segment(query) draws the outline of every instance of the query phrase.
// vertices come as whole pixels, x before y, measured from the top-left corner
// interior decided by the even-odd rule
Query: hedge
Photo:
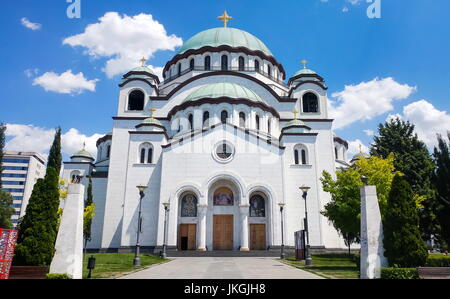
[[[402,279],[419,279],[418,269],[414,268],[382,268],[381,271],[381,279],[397,279],[395,280]]]
[[[50,273],[52,274],[47,274],[46,279],[62,280],[65,279],[72,279],[70,275],[66,274]]]
[[[429,267],[450,267],[450,258],[429,258],[428,260],[427,258],[426,266]]]

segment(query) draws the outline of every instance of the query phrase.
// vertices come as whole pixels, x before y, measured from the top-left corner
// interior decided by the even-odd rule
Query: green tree
[[[94,211],[95,209],[95,204],[93,200],[92,183],[92,178],[93,177],[89,176],[89,183],[87,191],[87,197],[84,204],[84,211],[83,232],[85,244],[85,251],[87,247],[87,243],[91,240],[91,230],[92,220],[95,215]]]
[[[53,167],[56,171],[59,176],[60,173],[62,161],[61,146],[61,128],[57,128],[55,134],[54,140],[48,156],[48,162],[47,167]]]
[[[438,241],[442,247],[447,249],[450,244],[450,153],[449,149],[450,145],[450,133],[448,133],[449,145],[446,142],[439,134],[438,139],[438,147],[434,149],[434,154],[433,154],[436,167],[433,177],[434,186],[436,191],[437,218],[441,229],[441,235]]]
[[[4,152],[3,152],[5,145],[5,138],[6,126],[2,123],[0,123],[0,189],[2,186],[2,174],[3,170],[2,163],[4,155]]]
[[[59,198],[58,181],[58,177],[54,168],[47,168],[46,179],[39,179],[34,186],[33,191],[26,209],[25,215],[21,221],[15,254],[14,262],[18,265],[39,266],[46,266],[50,264],[54,254],[54,249],[57,233],[56,229],[58,218],[58,212],[59,200],[54,200]]]
[[[396,173],[394,167],[394,158],[391,154],[386,160],[375,156],[368,158],[362,158],[356,162],[353,166],[345,170],[336,172],[337,179],[333,180],[331,175],[325,170],[321,179],[324,192],[330,192],[332,198],[330,202],[325,205],[324,209],[321,213],[330,220],[337,231],[342,235],[349,250],[352,243],[359,243],[360,237],[360,214],[361,208],[360,193],[360,189],[363,185],[361,178],[363,176],[367,177],[369,185],[375,185],[377,188],[377,194],[382,216],[386,208],[388,195],[390,191],[392,181]]]
[[[391,190],[389,194],[388,204],[383,223],[385,256],[387,257],[390,266],[405,267],[403,268],[422,266],[425,264],[428,254],[425,244],[421,238],[419,226],[419,218],[414,200],[414,195],[410,186],[406,180],[400,175],[396,175],[393,180]]]
[[[436,220],[434,205],[434,194],[431,181],[434,165],[432,158],[425,144],[420,140],[414,131],[415,127],[412,123],[403,121],[399,118],[394,118],[378,126],[378,136],[374,136],[374,142],[371,148],[371,154],[386,158],[392,153],[395,155],[395,169],[404,174],[404,178],[410,185],[417,199],[420,199],[423,203],[419,213],[422,236],[425,239],[429,239],[432,234],[437,234],[439,230]]]
[[[12,227],[11,217],[14,213],[15,211],[13,207],[12,209],[13,200],[12,196],[7,192],[2,190],[0,190],[0,228],[7,229],[11,229]]]

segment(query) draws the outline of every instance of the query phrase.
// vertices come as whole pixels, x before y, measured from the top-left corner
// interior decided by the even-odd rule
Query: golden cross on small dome
[[[148,60],[144,57],[139,61],[141,62],[141,66],[145,66],[145,62]]]
[[[155,108],[151,108],[150,111],[150,116],[153,120],[154,116],[154,112],[157,110]]]
[[[298,120],[297,115],[299,112],[299,111],[295,109],[292,111],[294,115],[294,119],[297,120],[297,118]]]
[[[83,146],[83,150],[85,150],[86,143],[84,141]]]
[[[301,61],[301,65],[302,63],[305,70],[307,67],[306,67],[308,63],[308,61],[304,59],[304,60]]]
[[[228,15],[226,9],[222,16],[217,17],[218,19],[223,21],[224,23],[224,28],[228,27],[227,26],[228,21],[232,20],[234,18]]]

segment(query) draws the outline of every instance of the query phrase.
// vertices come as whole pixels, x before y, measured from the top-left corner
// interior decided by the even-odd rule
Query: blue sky
[[[353,142],[358,140],[367,146],[371,141],[370,130],[376,132],[376,126],[391,114],[397,114],[416,123],[420,137],[432,147],[435,133],[450,130],[450,83],[450,0],[381,0],[381,19],[368,19],[366,12],[369,5],[365,0],[287,0],[273,1],[211,0],[179,1],[133,0],[81,0],[81,19],[69,19],[66,14],[68,3],[64,0],[19,0],[3,2],[0,25],[2,29],[0,55],[1,59],[0,76],[3,87],[0,120],[9,124],[8,149],[45,151],[51,137],[50,130],[59,125],[66,135],[65,155],[71,152],[87,139],[91,148],[97,135],[110,131],[117,106],[119,75],[111,77],[103,71],[106,63],[115,56],[86,55],[87,47],[64,44],[66,38],[83,33],[89,24],[100,23],[99,19],[108,12],[117,12],[120,17],[147,14],[163,26],[167,34],[185,41],[197,32],[222,25],[216,18],[226,9],[234,18],[229,25],[252,33],[265,43],[283,65],[289,77],[299,69],[301,59],[307,59],[310,67],[324,77],[329,88],[328,94],[340,116],[352,121],[335,131],[342,137]],[[75,75],[81,73],[84,81],[92,84],[78,92],[64,93],[46,90],[35,81],[49,71],[59,76],[69,70]],[[161,68],[176,52],[156,49],[147,64]],[[355,107],[355,97],[361,97],[364,112],[357,116],[351,111],[343,117],[346,107]],[[377,97],[383,97],[383,104],[377,103]],[[32,125],[28,129],[22,125]]]

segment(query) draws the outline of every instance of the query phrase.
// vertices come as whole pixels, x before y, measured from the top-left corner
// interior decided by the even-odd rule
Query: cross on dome
[[[301,61],[301,65],[302,63],[305,70],[307,67],[308,61],[304,59],[304,60]]]
[[[141,59],[140,60],[142,68],[143,67],[145,66],[145,62],[148,60],[144,57]]]
[[[154,116],[154,112],[157,110],[155,108],[151,108],[150,111],[150,118],[152,118],[153,120]]]
[[[228,21],[232,20],[234,18],[228,15],[226,9],[222,16],[217,17],[218,19],[223,21],[224,23],[224,28],[228,27],[227,26]]]
[[[298,120],[297,115],[299,112],[299,111],[295,109],[292,111],[294,115],[294,119],[297,120],[297,118]]]

